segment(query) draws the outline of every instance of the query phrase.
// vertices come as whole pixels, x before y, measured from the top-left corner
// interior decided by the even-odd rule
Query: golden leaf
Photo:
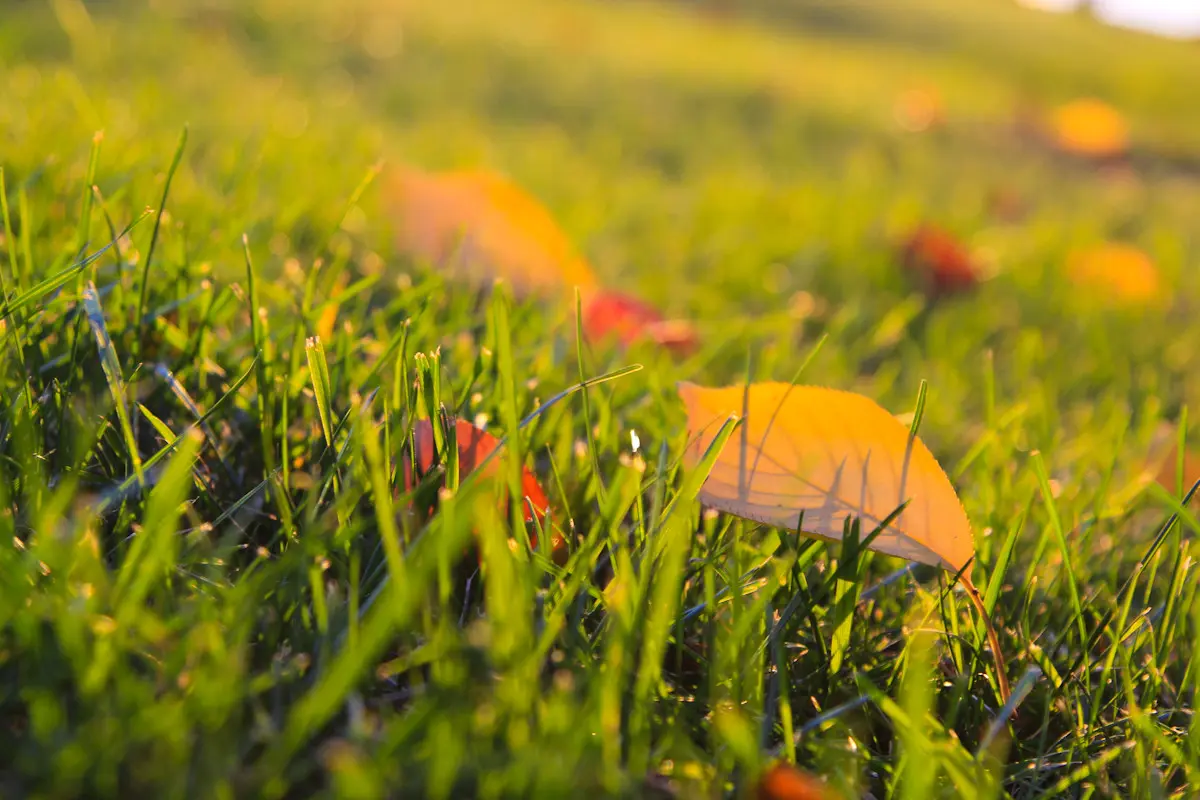
[[[398,249],[448,270],[454,277],[487,286],[497,279],[505,280],[517,295],[540,294],[568,290],[575,285],[588,290],[597,283],[591,269],[553,219],[549,211],[508,179],[484,170],[466,170],[437,173],[406,167],[392,171],[385,194],[396,229]]]
[[[1068,277],[1076,284],[1090,292],[1111,301],[1132,304],[1148,303],[1161,298],[1161,285],[1159,273],[1153,261],[1142,251],[1131,246],[1117,243],[1107,243],[1073,252],[1068,259],[1067,270]]]
[[[893,112],[896,122],[905,130],[912,132],[921,132],[941,125],[945,118],[945,107],[940,92],[934,87],[916,87],[904,91],[898,95],[894,104]]]
[[[928,448],[891,414],[863,395],[819,387],[771,383],[708,389],[685,382],[677,387],[687,410],[689,439],[695,437],[684,458],[693,467],[711,443],[721,421],[734,414],[743,417],[742,429],[728,442],[699,494],[703,504],[755,521],[794,530],[803,511],[803,532],[828,541],[840,541],[846,518],[859,517],[865,537],[906,501],[910,503],[869,546],[883,553],[962,573],[968,580],[974,551],[970,522],[948,478]]]
[[[1062,105],[1054,112],[1051,122],[1052,132],[1058,146],[1066,152],[1093,158],[1110,158],[1123,155],[1128,149],[1129,137],[1128,126],[1123,116],[1114,108],[1099,100],[1083,98]]]

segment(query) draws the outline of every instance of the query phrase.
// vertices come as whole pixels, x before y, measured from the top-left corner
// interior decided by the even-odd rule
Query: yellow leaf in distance
[[[1118,304],[1136,305],[1151,303],[1162,298],[1162,287],[1158,269],[1146,253],[1129,245],[1111,242],[1074,251],[1068,259],[1067,272],[1070,279],[1088,293]]]
[[[841,539],[845,519],[858,517],[865,537],[906,501],[910,503],[871,544],[871,549],[958,573],[975,555],[969,520],[948,478],[924,443],[888,412],[865,396],[845,391],[773,382],[710,389],[683,381],[677,388],[687,410],[689,445],[684,461],[693,467],[707,449],[722,421],[732,414],[743,418],[742,429],[726,444],[700,493],[701,502],[713,508],[774,526],[795,529],[802,511],[804,533],[833,542]]]
[[[1084,98],[1066,103],[1055,110],[1051,122],[1054,137],[1059,147],[1066,152],[1093,158],[1110,158],[1123,155],[1129,147],[1129,132],[1125,118],[1113,107],[1099,100]]]
[[[506,178],[484,170],[464,170],[435,173],[405,166],[391,172],[384,192],[399,249],[449,271],[453,277],[488,286],[497,278],[506,281],[517,295],[542,294],[568,290],[575,285],[587,290],[597,283],[591,269],[544,206]]]

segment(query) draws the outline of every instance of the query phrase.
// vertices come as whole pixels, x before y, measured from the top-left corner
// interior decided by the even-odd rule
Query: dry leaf
[[[803,511],[804,533],[830,541],[841,540],[845,519],[859,517],[865,537],[908,499],[910,505],[870,544],[873,550],[957,572],[969,564],[975,553],[969,520],[948,478],[924,443],[875,402],[859,394],[818,387],[771,383],[710,389],[684,382],[678,388],[688,415],[689,447],[684,458],[694,468],[714,438],[720,422],[735,414],[743,418],[742,428],[728,442],[699,494],[704,505],[778,527],[795,529]]]
[[[469,474],[501,444],[498,438],[464,420],[456,420],[455,425],[455,435],[458,452],[460,480]],[[541,488],[535,475],[527,468],[523,468],[521,489],[523,497],[524,517],[526,522],[544,519],[549,505],[549,500]],[[413,427],[413,445],[416,456],[418,475],[424,475],[433,467],[435,460],[435,445],[432,425],[429,420],[417,420]],[[405,486],[408,491],[419,483],[419,478],[413,479],[411,460],[406,457],[403,462]],[[484,475],[491,478],[499,478],[502,474],[502,461],[497,457],[488,463],[484,470]],[[563,544],[560,532],[555,529],[552,541],[552,549],[557,550]]]
[[[893,110],[896,122],[902,129],[912,132],[921,132],[941,125],[944,120],[944,103],[938,90],[933,88],[911,88],[897,95]]]
[[[348,285],[349,277],[347,271],[343,271],[337,275],[330,297],[331,303],[324,308],[319,317],[316,326],[316,334],[323,342],[333,342],[333,331],[340,307],[339,299]]]
[[[1178,460],[1179,452],[1177,442],[1163,459],[1157,477],[1157,482],[1171,493],[1176,492],[1178,487]],[[1189,450],[1184,452],[1183,475],[1183,491],[1187,492],[1200,478],[1200,454],[1195,451]]]
[[[592,271],[544,206],[506,178],[486,171],[468,170],[434,173],[406,167],[391,172],[386,194],[396,229],[397,248],[445,269],[453,276],[486,287],[498,278],[507,282],[518,296],[556,293],[578,286],[588,289],[597,283]]]
[[[1175,425],[1161,422],[1155,433],[1146,462],[1146,469],[1143,474],[1146,481],[1154,480],[1173,495],[1178,489],[1179,450],[1178,431]],[[1186,493],[1196,481],[1200,480],[1200,452],[1187,448],[1184,452],[1183,467],[1183,491]]]
[[[1108,243],[1076,251],[1068,257],[1067,270],[1068,277],[1080,287],[1111,301],[1132,304],[1145,304],[1160,298],[1162,289],[1159,273],[1150,257],[1142,251],[1131,246],[1117,243]]]
[[[582,324],[587,338],[599,342],[614,336],[626,348],[641,339],[652,341],[677,355],[684,356],[694,352],[698,343],[698,337],[693,327],[685,320],[668,320],[653,306],[628,294],[612,291],[598,291],[589,298],[584,309]]]
[[[904,242],[901,251],[902,263],[911,276],[919,282],[926,294],[932,297],[966,291],[977,285],[980,279],[981,270],[966,248],[950,233],[934,225],[925,224],[917,227]]]
[[[840,794],[816,777],[784,762],[776,762],[764,772],[757,782],[755,789],[755,797],[759,800],[839,800]]]
[[[1122,156],[1127,152],[1129,144],[1128,126],[1123,116],[1111,106],[1099,100],[1083,98],[1067,103],[1057,108],[1050,121],[1051,133],[1057,146],[1068,153],[1094,158],[1112,158]]]

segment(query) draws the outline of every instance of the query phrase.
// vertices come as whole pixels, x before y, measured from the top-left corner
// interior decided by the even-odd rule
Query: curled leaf
[[[1126,120],[1115,108],[1099,100],[1088,98],[1082,98],[1064,104],[1055,110],[1050,121],[1051,133],[1056,145],[1065,152],[1091,158],[1114,158],[1126,154],[1129,144],[1129,132]]]
[[[803,517],[803,533],[830,541],[840,541],[846,520],[859,517],[865,537],[907,501],[907,505],[870,544],[872,550],[962,573],[967,580],[974,549],[970,523],[950,481],[924,443],[875,402],[859,394],[818,387],[771,382],[721,388],[706,388],[684,382],[677,387],[687,411],[689,442],[684,461],[694,467],[713,439],[720,422],[732,414],[743,417],[743,426],[726,445],[699,494],[703,504],[745,518],[793,530]]]
[[[625,293],[613,291],[598,291],[590,297],[584,309],[582,324],[588,338],[598,342],[613,337],[626,347],[642,339],[651,341],[678,355],[687,355],[696,349],[699,338],[690,323],[682,320],[668,320],[652,305]]]
[[[1077,250],[1068,257],[1067,274],[1071,281],[1090,294],[1114,303],[1135,305],[1150,303],[1160,298],[1162,290],[1159,273],[1154,263],[1146,253],[1132,246],[1116,243],[1108,243]]]
[[[387,185],[386,197],[394,223],[398,249],[445,269],[452,277],[485,286],[500,278],[509,284],[517,295],[546,294],[567,290],[574,286],[591,287],[597,282],[588,263],[582,258],[546,208],[508,179],[484,170],[464,170],[437,173],[406,167],[393,170]]]
[[[917,227],[906,239],[901,249],[901,257],[903,265],[912,278],[919,283],[928,296],[933,297],[961,292],[971,289],[979,283],[981,270],[964,245],[948,232],[934,225],[926,224]]]

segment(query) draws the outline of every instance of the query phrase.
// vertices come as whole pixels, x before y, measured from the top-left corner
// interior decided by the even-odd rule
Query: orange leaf
[[[758,800],[839,800],[841,795],[818,778],[791,765],[784,762],[776,762],[762,774],[756,785],[755,796]]]
[[[591,269],[542,205],[506,178],[489,172],[472,170],[432,173],[412,168],[400,168],[391,173],[387,196],[395,223],[398,249],[448,270],[451,275],[480,285],[489,285],[498,278],[507,282],[518,295],[558,292],[574,286],[590,287],[597,283]]]
[[[1178,442],[1174,441],[1162,457],[1156,476],[1157,482],[1170,493],[1176,493],[1178,486],[1179,451]],[[1190,450],[1184,452],[1183,475],[1183,490],[1185,494],[1200,478],[1200,453]]]
[[[743,417],[742,427],[726,445],[699,494],[704,505],[778,527],[795,529],[803,511],[803,532],[828,541],[840,541],[846,518],[860,517],[864,537],[907,500],[911,502],[872,543],[870,549],[956,572],[968,565],[974,554],[970,522],[946,474],[921,440],[910,436],[908,428],[873,401],[859,394],[818,387],[769,382],[723,388],[706,388],[684,382],[677,387],[687,410],[689,440],[695,437],[684,458],[694,468],[713,440],[721,422],[733,414]],[[962,574],[969,579],[969,566]]]
[[[1173,495],[1178,487],[1178,469],[1180,469],[1180,440],[1176,426],[1165,423],[1159,423],[1158,431],[1154,432],[1154,437],[1146,461],[1146,477],[1155,481]],[[1183,450],[1183,491],[1187,492],[1196,481],[1200,481],[1200,454],[1193,449]]]
[[[921,132],[941,125],[944,120],[944,106],[940,93],[934,88],[911,88],[897,95],[893,110],[896,121],[903,129],[912,132]]]
[[[911,276],[921,284],[927,294],[934,297],[964,291],[972,288],[980,281],[980,270],[968,251],[956,238],[946,231],[933,225],[925,224],[917,227],[904,243],[901,251],[902,263]]]
[[[599,291],[591,296],[585,307],[582,321],[585,334],[591,339],[599,342],[613,336],[624,346],[628,347],[640,339],[648,339],[678,355],[686,355],[694,351],[698,343],[697,334],[690,324],[682,320],[666,320],[655,307],[630,295],[613,291]]]
[[[1126,244],[1107,243],[1097,246],[1076,251],[1068,258],[1067,269],[1068,277],[1076,284],[1111,301],[1139,304],[1151,302],[1161,297],[1161,285],[1159,273],[1152,260],[1142,251]]]
[[[460,478],[464,478],[476,469],[479,464],[501,444],[498,438],[464,420],[456,420],[455,425],[455,435],[458,452]],[[532,522],[535,516],[538,520],[543,520],[550,503],[534,475],[528,468],[523,468],[521,489],[523,496],[525,522]],[[435,445],[432,425],[429,420],[417,420],[413,427],[413,445],[419,474],[425,474],[433,467],[435,459]],[[418,483],[412,473],[411,461],[405,457],[403,466],[406,489],[410,490]],[[498,458],[490,461],[484,469],[484,476],[497,479],[501,474],[501,462]],[[561,533],[554,531],[551,548],[557,550],[562,544]]]
[[[1099,100],[1084,98],[1069,102],[1056,109],[1050,123],[1055,143],[1064,151],[1078,155],[1094,158],[1113,158],[1125,154],[1129,144],[1128,126],[1123,116],[1111,106]]]
[[[316,333],[324,342],[332,342],[333,332],[340,306],[339,299],[348,284],[348,272],[342,271],[336,278],[330,297],[331,303],[321,312],[316,325]]]

